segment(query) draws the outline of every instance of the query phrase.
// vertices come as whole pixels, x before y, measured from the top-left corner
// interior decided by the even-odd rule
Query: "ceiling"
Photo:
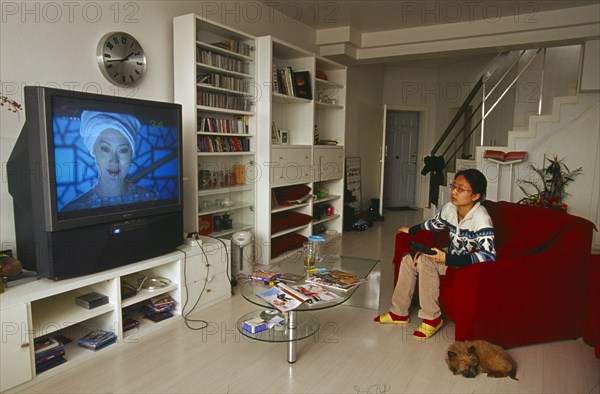
[[[375,0],[312,0],[308,1],[288,0],[261,0],[264,4],[277,10],[288,18],[294,19],[317,30],[345,26],[350,26],[364,33],[449,23],[474,21],[486,19],[492,21],[500,17],[529,18],[533,20],[538,12],[589,5],[598,4],[598,0],[573,0],[569,1],[551,0],[503,0],[489,1],[485,0],[445,1],[440,0],[434,1],[427,0],[423,1]]]
[[[349,26],[360,34],[464,22],[485,21],[493,23],[502,17],[514,18],[514,22],[536,22],[536,13],[552,10],[598,4],[599,0],[574,0],[570,1],[550,0],[502,0],[490,1],[484,0],[444,1],[416,0],[410,1],[388,0],[312,0],[308,1],[288,0],[262,0],[264,4],[277,10],[287,18],[296,20],[317,30],[322,30]],[[365,64],[378,62],[390,65],[395,64],[409,67],[414,66],[433,68],[440,68],[459,61],[465,57],[475,55],[457,52],[452,54],[436,55],[432,54],[401,59],[394,57],[377,59],[376,61],[347,61],[335,58],[339,62],[347,64]]]

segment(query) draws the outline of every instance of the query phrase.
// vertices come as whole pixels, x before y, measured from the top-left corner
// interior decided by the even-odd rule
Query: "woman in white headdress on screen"
[[[77,210],[139,202],[157,200],[157,195],[153,192],[128,181],[127,175],[135,153],[135,142],[137,133],[141,125],[138,119],[131,115],[114,113],[91,111],[82,111],[81,120],[80,134],[86,147],[95,160],[98,173],[96,184],[89,190],[66,205],[62,210]]]

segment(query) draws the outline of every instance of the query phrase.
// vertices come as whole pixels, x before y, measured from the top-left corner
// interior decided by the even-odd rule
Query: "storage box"
[[[263,331],[267,329],[267,324],[262,318],[258,317],[259,318],[254,318],[243,322],[242,324],[242,328],[247,331],[254,334]]]

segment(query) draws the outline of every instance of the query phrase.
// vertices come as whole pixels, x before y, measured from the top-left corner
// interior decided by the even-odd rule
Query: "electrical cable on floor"
[[[189,316],[199,303],[201,298],[205,291],[210,273],[210,266],[207,254],[197,238],[194,238],[201,249],[205,259],[206,259],[206,274],[203,287],[194,304],[192,308],[186,313],[185,310],[188,304],[189,296],[188,298],[189,293],[188,288],[186,275],[187,267],[187,254],[185,250],[179,249],[180,251],[184,253],[183,276],[184,287],[185,291],[185,302],[182,308],[182,316],[187,327],[192,330],[202,330],[207,328],[209,324],[207,321],[200,319],[193,319],[189,318]],[[202,327],[192,327],[189,323],[202,323]]]
[[[205,236],[216,240],[222,243],[223,244],[226,255],[227,263],[226,270],[226,274],[230,284],[231,294],[234,295],[235,293],[234,288],[237,284],[237,279],[235,278],[232,279],[230,275],[230,265],[231,263],[229,254],[227,251],[227,246],[223,240],[209,235],[203,235]]]

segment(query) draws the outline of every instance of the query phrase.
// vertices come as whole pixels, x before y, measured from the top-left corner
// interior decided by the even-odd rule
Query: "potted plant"
[[[559,159],[557,155],[552,158],[546,158],[542,167],[537,167],[534,163],[530,163],[527,168],[531,169],[538,179],[518,179],[519,186],[525,197],[521,198],[518,202],[524,204],[538,206],[566,212],[567,208],[567,204],[563,202],[564,198],[569,195],[565,190],[567,185],[574,180],[575,177],[583,172],[582,166],[572,171],[566,165],[563,159]],[[524,187],[533,188],[534,192],[530,192]],[[548,166],[544,166],[548,160]]]

